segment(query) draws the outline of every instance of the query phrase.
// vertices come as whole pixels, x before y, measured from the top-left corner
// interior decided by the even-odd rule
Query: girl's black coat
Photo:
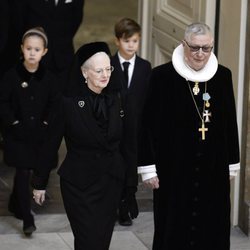
[[[0,116],[2,121],[4,145],[4,161],[10,166],[24,168],[35,168],[39,165],[37,160],[40,158],[41,148],[50,135],[50,123],[54,110],[55,104],[58,96],[57,87],[54,76],[41,65],[36,72],[32,74],[27,71],[21,63],[20,63],[5,74],[0,86]],[[55,168],[56,162],[56,156],[50,164]],[[18,124],[13,125],[13,122],[19,120]],[[44,121],[48,123],[49,125],[45,125]],[[27,87],[25,87],[25,83],[27,83]]]

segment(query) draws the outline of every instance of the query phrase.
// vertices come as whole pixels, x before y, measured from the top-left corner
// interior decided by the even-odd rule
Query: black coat
[[[49,166],[46,162],[50,162],[50,158],[58,149],[63,137],[66,143],[67,153],[58,171],[59,175],[65,180],[78,188],[83,189],[103,175],[108,174],[123,182],[126,168],[123,156],[120,150],[120,144],[122,139],[123,123],[120,114],[121,104],[119,99],[117,93],[108,93],[108,126],[106,135],[98,125],[93,113],[93,105],[90,103],[88,91],[84,91],[76,97],[62,97],[60,102],[57,116],[54,121],[53,125],[54,129],[53,137],[45,148],[46,156],[40,161],[44,168],[39,168],[35,174],[33,184],[36,189],[45,189],[50,171]]]
[[[23,5],[23,1],[15,0],[2,0],[0,4],[0,44],[0,56],[5,59],[0,61],[0,80],[5,73],[19,61],[20,57],[20,50],[21,40],[24,28],[23,18],[22,13]]]
[[[7,34],[8,32],[8,21],[7,16],[9,9],[8,2],[7,0],[4,0],[0,1],[0,56],[2,52],[6,45],[8,36]]]
[[[55,5],[55,1],[51,0],[48,1],[44,0],[24,0],[23,10],[24,26],[24,33],[27,29],[42,25],[48,37],[48,53],[44,56],[43,61],[48,68],[55,72],[60,72],[68,69],[71,64],[73,59],[74,53],[73,39],[82,21],[83,17],[83,12],[84,0],[74,0],[70,1],[64,0],[59,0],[57,6]]]
[[[211,122],[204,125],[208,128],[205,141],[201,140],[201,134],[198,130],[201,123],[188,86],[189,83],[192,89],[194,83],[188,82],[177,73],[170,62],[153,69],[151,81],[151,91],[148,99],[143,117],[144,125],[144,140],[149,132],[153,145],[153,151],[146,149],[149,141],[144,141],[144,151],[139,155],[143,155],[142,165],[156,164],[160,188],[154,191],[154,215],[155,221],[154,250],[161,250],[165,249],[178,250],[194,249],[199,250],[229,250],[230,232],[230,195],[229,164],[239,163],[239,148],[235,104],[233,92],[232,79],[230,70],[220,65],[214,77],[207,82],[207,91],[211,97],[209,111],[213,114],[210,118]],[[203,109],[202,95],[205,83],[200,83],[201,92],[195,99],[199,108]]]
[[[127,186],[136,186],[138,181],[137,174],[137,159],[138,137],[138,133],[140,129],[141,123],[141,115],[146,95],[148,90],[150,74],[151,74],[151,63],[138,56],[136,56],[134,68],[129,88],[126,87],[124,75],[120,63],[119,58],[117,52],[111,59],[111,63],[114,67],[111,77],[111,81],[117,85],[121,92],[122,100],[122,106],[124,110],[124,127],[125,125],[124,134],[125,132],[124,138],[127,142],[123,144],[127,146],[123,148],[123,149],[128,166],[128,177],[126,183]]]
[[[15,67],[9,70],[5,75],[0,86],[0,115],[3,126],[4,152],[4,159],[7,164],[14,167],[29,168],[34,168],[39,165],[38,160],[40,156],[42,146],[49,136],[49,129],[50,125],[46,125],[42,122],[46,121],[49,124],[52,118],[57,97],[58,90],[54,75],[45,69],[41,64],[35,73],[29,73],[24,67],[22,62]],[[50,163],[54,168],[56,163],[56,154],[54,157],[54,161]],[[12,123],[18,119],[18,124],[14,125]],[[29,85],[25,86],[24,81]]]

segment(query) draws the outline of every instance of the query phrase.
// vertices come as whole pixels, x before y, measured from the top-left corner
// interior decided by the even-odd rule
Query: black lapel
[[[140,70],[141,65],[140,61],[139,61],[137,56],[136,55],[135,61],[134,68],[130,84],[130,87],[129,88],[131,89],[135,87],[135,85],[140,84],[139,73],[139,72],[143,72],[141,68]]]
[[[50,5],[50,8],[54,10],[56,6],[55,1],[56,0],[48,0]],[[58,2],[57,6],[59,4]]]

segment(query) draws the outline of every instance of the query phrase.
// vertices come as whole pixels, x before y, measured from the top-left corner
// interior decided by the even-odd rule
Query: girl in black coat
[[[110,53],[107,44],[103,42],[93,42],[95,43],[86,44],[81,47],[76,54],[75,63],[72,70],[71,80],[76,85],[72,86],[72,92],[65,97],[62,97],[59,106],[59,111],[54,123],[55,131],[51,140],[46,149],[47,154],[43,161],[44,168],[37,168],[33,180],[34,192],[34,199],[39,204],[43,203],[45,196],[45,190],[50,170],[50,166],[46,162],[50,162],[50,153],[57,152],[63,136],[66,142],[67,152],[66,156],[59,170],[61,191],[65,208],[74,236],[74,240],[75,250],[108,250],[110,243],[116,219],[116,213],[122,190],[126,168],[126,164],[124,160],[124,156],[121,151],[121,145],[123,134],[123,115],[121,115],[121,101],[117,92],[111,89],[108,85],[111,73],[114,70],[110,63]]]
[[[0,87],[0,103],[1,117],[3,124],[4,152],[4,160],[7,165],[16,168],[12,194],[11,194],[8,207],[9,211],[17,218],[23,220],[23,231],[25,235],[31,235],[36,228],[34,222],[34,218],[31,212],[30,191],[29,181],[30,177],[30,171],[39,166],[42,148],[49,135],[48,130],[53,108],[57,93],[53,75],[49,72],[39,63],[42,58],[47,52],[47,37],[43,30],[38,27],[29,30],[23,35],[21,49],[23,54],[24,60],[8,71],[4,77]],[[55,154],[54,161],[50,163],[54,168],[57,162]]]
[[[22,0],[22,14],[25,30],[35,26],[39,26],[43,27],[48,37],[49,42],[48,47],[48,52],[42,60],[48,69],[55,73],[59,80],[59,84],[60,90],[64,90],[65,85],[68,78],[69,69],[74,57],[74,50],[73,39],[83,19],[84,13],[84,0],[38,0]]]

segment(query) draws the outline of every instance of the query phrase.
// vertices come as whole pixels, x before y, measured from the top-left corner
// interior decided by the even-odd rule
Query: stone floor
[[[36,224],[38,228],[36,232],[29,238],[24,237],[20,230],[22,225],[20,221],[10,216],[4,216],[0,217],[0,250],[11,250],[15,249],[22,250],[73,250],[73,238],[68,221],[64,213],[58,214],[46,214],[42,215],[40,214],[35,216],[36,220]],[[153,219],[152,212],[141,212],[136,220],[134,220],[134,224],[130,227],[122,227],[116,224],[114,231],[110,248],[110,250],[147,250],[152,249],[153,225]],[[250,250],[250,238],[246,236],[237,228],[233,228],[231,235],[231,250]]]
[[[20,230],[22,226],[21,222],[9,216],[0,217],[0,250],[11,250],[15,249],[22,250],[60,250],[73,249],[73,238],[68,221],[65,214],[50,214],[48,215],[36,215],[36,224],[38,228],[36,232],[29,238],[24,237]],[[111,244],[110,250],[146,250],[151,248],[152,236],[152,212],[142,212],[134,222],[134,225],[128,228],[116,225]]]

